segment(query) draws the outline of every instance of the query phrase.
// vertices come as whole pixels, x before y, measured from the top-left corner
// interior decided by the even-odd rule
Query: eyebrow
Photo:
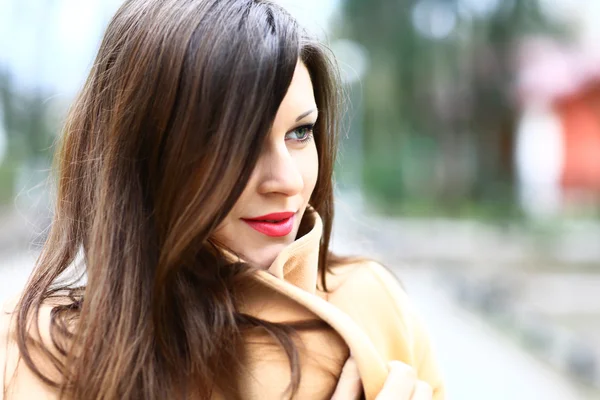
[[[300,121],[301,120],[312,113],[318,110],[315,108],[313,109],[311,109],[303,113],[296,118],[296,122]]]

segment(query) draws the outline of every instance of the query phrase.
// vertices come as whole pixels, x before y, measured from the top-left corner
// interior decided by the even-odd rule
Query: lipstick
[[[259,232],[271,237],[282,237],[288,235],[293,229],[295,212],[281,212],[279,213],[273,213],[254,218],[242,219],[245,222],[251,227]]]

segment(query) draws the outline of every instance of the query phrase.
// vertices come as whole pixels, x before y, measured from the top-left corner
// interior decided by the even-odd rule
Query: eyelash
[[[298,127],[291,131],[290,133],[292,133],[303,129],[307,129],[309,131],[305,138],[303,139],[291,139],[289,140],[294,140],[299,143],[306,143],[313,139],[314,137],[313,132],[315,124],[307,124]]]

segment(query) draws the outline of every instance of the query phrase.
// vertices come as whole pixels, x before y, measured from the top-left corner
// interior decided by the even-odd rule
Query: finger
[[[353,358],[351,356],[346,362],[343,368],[334,393],[331,400],[348,400],[359,399],[362,393],[362,385],[357,365]]]
[[[415,385],[415,390],[411,399],[412,400],[432,400],[433,395],[433,391],[431,387],[428,383],[418,380]]]
[[[390,371],[382,389],[376,399],[377,400],[410,400],[416,384],[417,378],[416,373],[413,368],[399,361],[392,361],[389,363]]]

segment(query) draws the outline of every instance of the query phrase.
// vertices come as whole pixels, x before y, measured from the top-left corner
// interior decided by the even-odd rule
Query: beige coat
[[[241,311],[274,322],[288,322],[320,317],[334,329],[300,332],[299,346],[302,378],[297,399],[330,399],[346,359],[351,352],[357,363],[367,400],[373,400],[382,387],[387,375],[387,361],[399,360],[414,367],[420,380],[428,382],[434,390],[433,400],[444,400],[444,388],[426,332],[405,293],[391,274],[377,263],[369,262],[334,268],[335,272],[326,278],[331,293],[325,293],[317,288],[319,244],[322,232],[322,221],[316,212],[307,211],[305,216],[312,225],[312,229],[281,252],[267,271],[259,273],[256,283],[249,286],[244,293]],[[289,383],[289,364],[284,352],[267,337],[258,334],[248,339],[248,374],[242,377],[242,384],[247,390],[245,394],[247,399],[279,399]],[[55,393],[36,378],[21,361],[10,387],[8,399],[56,399]],[[0,366],[7,365],[7,377],[15,368],[18,352],[9,327],[10,315],[2,315],[0,321]],[[49,306],[42,309],[40,318],[43,340],[48,343],[48,334],[42,328],[49,326]],[[9,312],[11,305],[4,307]]]

